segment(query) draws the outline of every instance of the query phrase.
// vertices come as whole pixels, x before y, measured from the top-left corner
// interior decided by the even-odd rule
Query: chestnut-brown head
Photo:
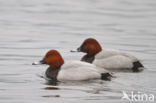
[[[102,50],[101,46],[100,45],[97,40],[96,40],[93,38],[89,38],[85,40],[82,44],[77,50],[77,51],[82,52],[88,53],[86,54],[89,56],[94,56]]]
[[[64,65],[64,61],[62,57],[58,51],[56,50],[49,50],[44,57],[44,58],[41,62],[44,64],[46,64],[50,65],[51,68],[59,68],[63,63]]]

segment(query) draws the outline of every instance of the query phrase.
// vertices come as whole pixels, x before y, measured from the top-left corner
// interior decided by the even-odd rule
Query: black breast
[[[60,69],[61,68],[51,68],[49,67],[46,71],[46,76],[49,78],[53,81],[57,81],[57,76]]]
[[[95,57],[94,56],[92,57],[88,57],[90,56],[86,55],[82,57],[81,61],[86,61],[84,62],[92,63],[94,61]]]

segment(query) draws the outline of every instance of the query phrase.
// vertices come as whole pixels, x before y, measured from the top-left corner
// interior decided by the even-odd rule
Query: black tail
[[[135,61],[137,62],[133,62],[133,69],[132,67],[133,72],[138,72],[144,70],[142,69],[138,69],[142,67],[143,68],[145,67],[139,62],[141,61]]]
[[[101,75],[101,79],[104,80],[111,81],[111,79],[113,76],[109,73],[102,73]]]

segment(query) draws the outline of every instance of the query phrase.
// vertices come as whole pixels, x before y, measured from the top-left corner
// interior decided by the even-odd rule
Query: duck
[[[114,49],[102,49],[101,45],[99,43],[96,39],[92,38],[87,38],[81,45],[80,47],[75,50],[71,50],[71,52],[82,52],[87,53],[81,59],[81,61],[85,61],[86,62],[91,63],[97,66],[97,67],[104,68],[112,72],[123,71],[139,72],[144,70],[145,68],[138,58],[134,56],[129,53],[120,50]]]
[[[49,65],[49,66],[45,73],[45,76],[50,79],[56,81],[78,81],[87,80],[96,79],[109,80],[110,82],[112,75],[109,71],[108,71],[102,68],[97,67],[93,64],[87,63],[88,62],[76,61],[70,61],[64,62],[64,60],[61,55],[57,50],[52,50],[54,49],[50,50],[49,50],[41,61],[32,63],[34,65],[41,64],[45,64]]]

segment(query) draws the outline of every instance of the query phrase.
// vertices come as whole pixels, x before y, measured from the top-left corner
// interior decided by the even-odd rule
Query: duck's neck
[[[57,81],[57,76],[59,72],[61,67],[55,67],[55,68],[50,66],[46,71],[46,73],[45,73],[47,77],[55,81]]]
[[[100,50],[91,55],[88,53],[81,58],[81,61],[86,61],[84,62],[92,63],[94,61],[96,54],[97,54],[102,51],[102,49],[98,49]]]
[[[95,54],[94,56],[90,56],[86,54],[86,55],[83,56],[81,60],[82,61],[89,62],[87,63],[92,63],[94,61],[95,57]]]

